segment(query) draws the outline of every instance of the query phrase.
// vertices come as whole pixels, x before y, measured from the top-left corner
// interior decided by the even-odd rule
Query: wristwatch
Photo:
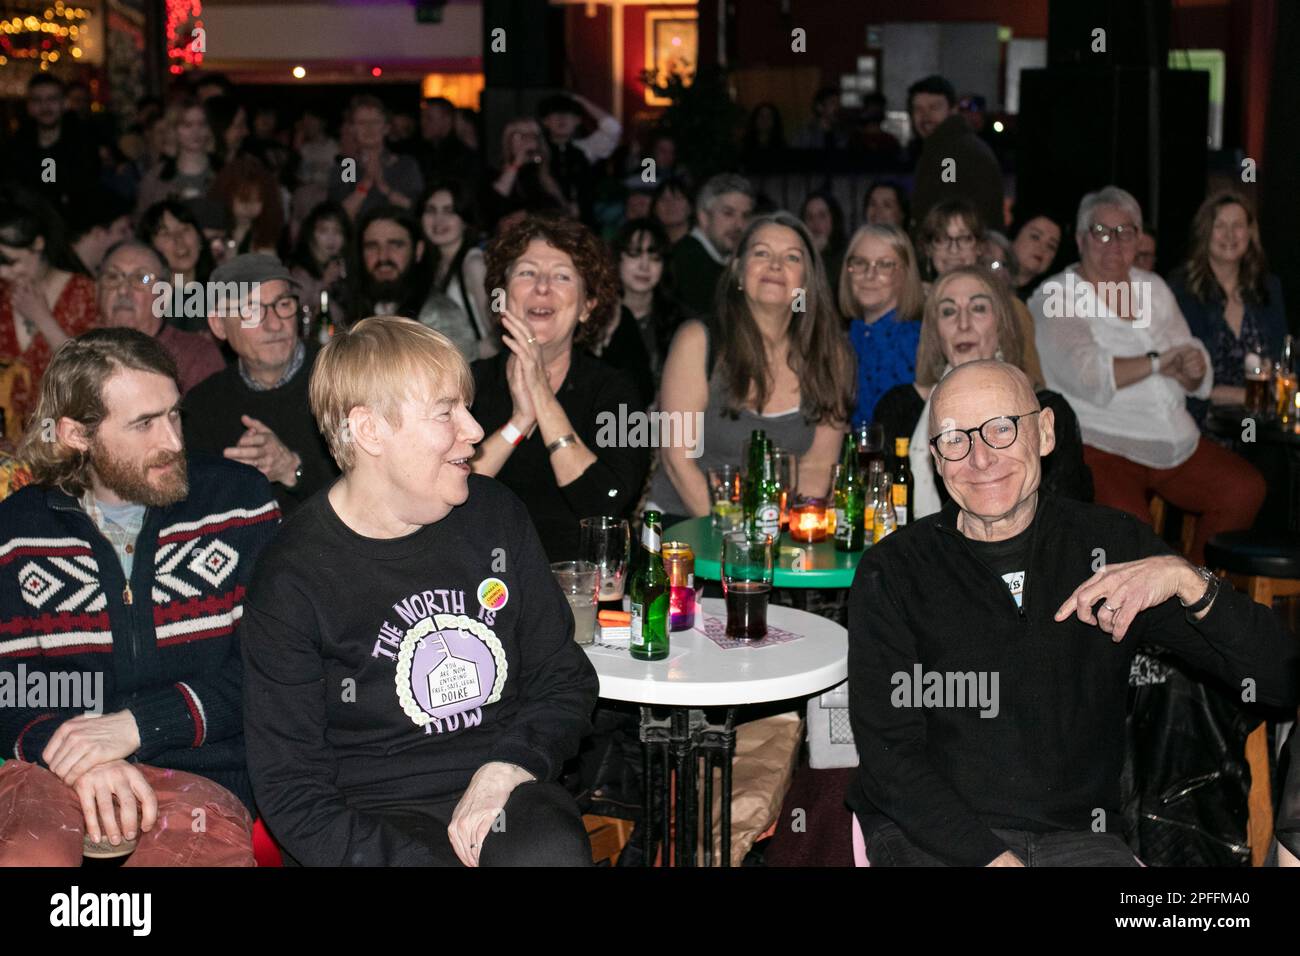
[[[1148,351],[1146,354],[1151,363],[1151,374],[1156,375],[1160,373],[1159,352],[1155,351]]]
[[[1216,598],[1221,583],[1219,578],[1206,567],[1202,566],[1194,568],[1195,572],[1206,582],[1206,590],[1200,599],[1189,605],[1180,601],[1189,620],[1210,606]]]

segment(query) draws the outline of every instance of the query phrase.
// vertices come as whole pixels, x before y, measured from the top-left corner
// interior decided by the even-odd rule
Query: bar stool
[[[1153,494],[1149,502],[1149,508],[1154,532],[1159,537],[1163,537],[1167,508],[1167,502],[1157,494]],[[1195,536],[1195,526],[1196,518],[1193,514],[1183,513],[1179,532],[1181,553],[1185,556],[1190,554]]]
[[[1259,534],[1248,530],[1216,534],[1206,545],[1206,563],[1254,600],[1271,608],[1275,599],[1300,595],[1300,537],[1284,534]],[[1273,826],[1267,729],[1267,722],[1262,722],[1247,736],[1246,758],[1250,767],[1252,779],[1248,800],[1249,816],[1248,830],[1253,866],[1262,866],[1272,840]]]

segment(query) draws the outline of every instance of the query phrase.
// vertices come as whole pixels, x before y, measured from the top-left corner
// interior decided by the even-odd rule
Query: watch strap
[[[1195,569],[1206,583],[1206,589],[1200,599],[1189,605],[1183,605],[1187,616],[1191,618],[1203,611],[1213,602],[1220,588],[1220,579],[1211,571],[1207,568],[1202,566]]]

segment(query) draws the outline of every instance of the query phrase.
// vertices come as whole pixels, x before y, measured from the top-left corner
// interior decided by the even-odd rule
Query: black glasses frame
[[[968,429],[948,429],[931,438],[929,444],[944,461],[957,462],[967,458],[974,446],[973,435],[978,433],[987,446],[995,450],[1002,450],[1012,446],[1018,438],[1018,423],[1020,419],[1041,413],[1041,409],[1031,412],[1008,416],[998,416],[988,420],[979,426]],[[984,429],[991,424],[1000,421],[1010,421],[1013,426],[1013,435],[1011,440],[1003,445],[996,445],[984,434]],[[954,458],[944,454],[937,443],[944,437],[955,433],[963,433],[967,439],[964,453],[958,457]]]

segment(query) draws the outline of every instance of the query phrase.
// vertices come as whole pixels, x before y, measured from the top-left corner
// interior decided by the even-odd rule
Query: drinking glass
[[[859,425],[855,430],[855,437],[858,454],[860,471],[865,475],[869,472],[871,462],[875,460],[885,461],[885,451],[884,447],[885,437],[883,424],[877,423]]]
[[[1274,396],[1273,370],[1271,360],[1252,353],[1247,356],[1245,364],[1245,406],[1248,414],[1257,415],[1265,415],[1273,412]]]
[[[724,532],[732,531],[739,527],[743,519],[743,508],[741,502],[742,474],[740,467],[732,465],[722,465],[707,469],[707,474],[710,496],[712,528]]]
[[[771,535],[741,531],[728,534],[723,539],[722,579],[726,609],[726,636],[735,639],[757,641],[767,635],[766,613],[773,580],[774,541]]]
[[[608,516],[587,517],[580,520],[580,558],[597,566],[600,578],[599,601],[621,601],[623,594],[630,553],[630,529],[627,521]]]
[[[600,572],[598,566],[589,561],[564,561],[550,564],[553,574],[570,605],[575,623],[574,636],[575,642],[581,645],[589,645],[595,641],[597,614],[597,595]]]

